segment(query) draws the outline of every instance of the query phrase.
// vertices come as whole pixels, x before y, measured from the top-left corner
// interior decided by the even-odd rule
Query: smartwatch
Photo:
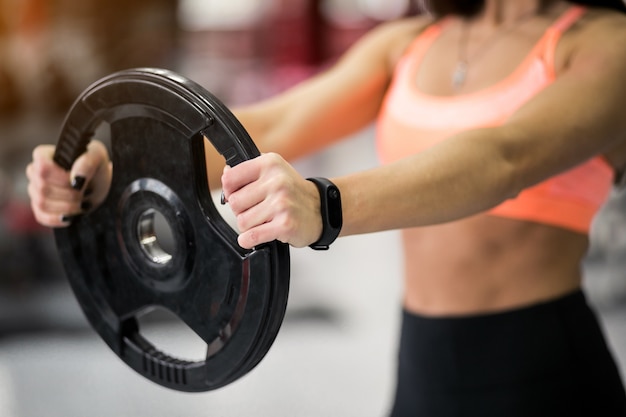
[[[328,179],[319,177],[306,178],[317,186],[320,196],[320,206],[323,228],[320,238],[309,246],[315,250],[327,250],[331,244],[337,239],[342,227],[342,215],[341,196],[338,187]]]

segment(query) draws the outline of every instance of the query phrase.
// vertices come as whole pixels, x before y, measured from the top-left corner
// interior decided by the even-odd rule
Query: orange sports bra
[[[500,125],[528,100],[555,80],[554,54],[559,38],[585,11],[584,7],[572,6],[548,29],[519,67],[505,79],[483,90],[459,96],[447,97],[432,96],[420,92],[415,83],[416,70],[427,50],[446,24],[446,20],[431,25],[414,41],[400,61],[395,71],[392,83],[384,101],[377,123],[377,152],[382,163],[390,163],[412,154],[418,153],[463,130]],[[594,216],[605,201],[611,189],[614,171],[602,157],[595,157],[572,169],[548,179],[523,191],[516,197],[506,201],[487,212],[491,215],[536,222],[560,227],[588,234]]]

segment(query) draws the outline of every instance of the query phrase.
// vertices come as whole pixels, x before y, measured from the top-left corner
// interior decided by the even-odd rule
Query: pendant
[[[453,89],[457,90],[461,88],[465,82],[467,74],[468,68],[468,64],[464,61],[459,61],[457,64],[452,76],[452,85]]]

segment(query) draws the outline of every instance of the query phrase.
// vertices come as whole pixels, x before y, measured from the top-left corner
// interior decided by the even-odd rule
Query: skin
[[[341,190],[344,222],[342,236],[402,228],[405,254],[405,308],[425,314],[467,314],[503,310],[554,298],[578,288],[581,283],[580,263],[589,243],[586,235],[550,226],[480,214],[524,189],[601,153],[616,170],[626,164],[626,82],[626,16],[615,12],[591,10],[560,40],[556,53],[557,80],[523,106],[502,126],[463,132],[419,154],[377,168],[332,179]],[[288,163],[337,141],[375,121],[398,59],[409,44],[431,20],[423,16],[382,24],[357,43],[333,68],[272,99],[234,112],[264,154],[220,173],[224,162],[207,146],[208,178],[220,178],[226,199],[237,218],[240,245],[247,248],[276,239],[301,248],[317,240],[322,231],[318,190]],[[415,77],[417,86],[426,93],[442,96],[470,93],[487,87],[506,77],[528,53],[546,29],[569,5],[555,1],[545,13],[528,18],[528,13],[538,9],[539,2],[531,0],[506,1],[488,0],[482,14],[465,22],[457,18],[434,44]],[[79,212],[84,193],[69,188],[70,179],[79,174],[103,188],[111,174],[107,156],[96,145],[74,165],[71,173],[61,172],[50,160],[52,147],[38,147],[27,170],[33,211],[40,222],[54,227],[63,226],[60,215]],[[459,92],[449,86],[464,23],[469,29],[468,56],[523,17],[519,23],[472,61],[467,81]],[[96,205],[103,194],[97,191],[89,200]]]

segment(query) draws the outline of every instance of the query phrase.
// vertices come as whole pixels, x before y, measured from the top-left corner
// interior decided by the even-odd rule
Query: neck
[[[470,64],[476,60],[499,40],[511,34],[513,30],[517,29],[529,20],[543,12],[546,7],[558,1],[536,0],[518,0],[514,1],[504,0],[485,0],[483,9],[477,16],[465,21],[461,28],[458,52],[457,63],[452,75],[452,86],[455,91],[459,91],[463,86],[468,76]]]
[[[538,14],[557,1],[537,0],[517,0],[513,1],[507,0],[485,0],[484,8],[472,21],[473,25],[483,27],[487,30],[492,29],[496,30],[500,27],[514,25],[521,19],[525,18],[532,14]]]

